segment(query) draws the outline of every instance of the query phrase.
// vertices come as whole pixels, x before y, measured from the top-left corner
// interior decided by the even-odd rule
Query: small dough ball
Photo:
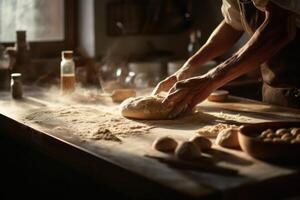
[[[184,160],[195,160],[199,158],[200,158],[202,152],[201,151],[194,143],[190,141],[186,141],[177,146],[176,151],[175,149],[175,154],[177,158]]]
[[[160,96],[156,95],[152,96],[144,96],[133,98],[126,99],[126,100],[122,102],[121,107],[121,114],[125,117],[136,119],[158,120],[163,119],[168,119],[168,116],[172,109],[172,107],[162,104],[162,102],[164,98]]]
[[[238,139],[238,131],[240,131],[236,128],[229,128],[222,130],[218,135],[216,139],[216,144],[217,144],[223,147],[232,148],[240,148],[240,147]]]
[[[166,152],[174,152],[178,144],[176,140],[170,137],[166,136],[162,137],[160,137],[155,140],[152,145],[153,148],[159,151]]]
[[[188,140],[194,143],[194,144],[198,146],[199,149],[200,147],[200,149],[205,151],[206,150],[211,149],[212,143],[210,140],[205,137],[201,136],[195,136],[189,139],[191,140]]]
[[[135,97],[136,95],[136,91],[132,89],[115,89],[117,90],[113,90],[111,97],[114,103],[115,102],[121,102],[131,97]]]

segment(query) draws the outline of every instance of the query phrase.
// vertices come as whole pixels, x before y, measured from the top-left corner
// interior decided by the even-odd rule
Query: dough
[[[177,158],[184,160],[193,160],[197,159],[201,157],[201,149],[198,148],[193,142],[187,141],[186,141],[177,146],[176,151],[175,149],[175,154]]]
[[[113,102],[121,102],[131,97],[135,97],[136,95],[136,91],[132,89],[117,89],[113,91],[112,94],[111,99],[112,97]]]
[[[239,129],[235,128],[229,128],[222,130],[218,135],[216,139],[216,144],[217,144],[223,147],[232,148],[240,148],[239,142],[238,139],[238,133]]]
[[[156,95],[152,96],[144,96],[133,98],[129,98],[122,102],[120,106],[121,106],[121,114],[125,117],[137,119],[157,120],[164,119],[168,119],[169,114],[172,109],[172,107],[163,105],[162,103],[163,97],[161,96]]]
[[[205,137],[201,136],[195,136],[191,138],[188,140],[192,142],[196,145],[202,150],[205,150],[203,151],[211,149],[212,143],[210,140]]]
[[[152,147],[157,150],[159,151],[166,152],[174,152],[176,148],[178,143],[177,142],[176,140],[170,137],[164,136],[165,137],[160,137],[156,139],[153,143]]]
[[[229,92],[225,90],[217,90],[213,92],[209,95],[208,100],[211,101],[219,102],[226,101],[228,97]]]

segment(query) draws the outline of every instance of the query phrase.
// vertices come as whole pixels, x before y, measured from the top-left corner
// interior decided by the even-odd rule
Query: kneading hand
[[[174,75],[170,76],[158,83],[158,84],[154,89],[152,93],[152,95],[154,95],[159,94],[159,93],[164,91],[165,92],[169,91],[178,80],[176,76],[177,75]]]
[[[202,77],[196,77],[177,82],[170,90],[167,97],[163,100],[163,104],[169,105],[173,106],[173,109],[169,115],[169,118],[174,118],[181,114],[182,113],[189,112],[199,103],[206,99],[209,95],[214,89],[212,82],[210,77],[204,76],[200,76]]]

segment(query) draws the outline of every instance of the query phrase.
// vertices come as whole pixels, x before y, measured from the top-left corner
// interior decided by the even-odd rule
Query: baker
[[[173,117],[190,110],[197,104],[208,97],[210,93],[234,79],[260,66],[263,80],[262,94],[264,102],[277,105],[300,108],[300,33],[299,29],[300,25],[300,0],[224,0],[221,8],[224,19],[211,34],[207,41],[194,55],[189,58],[179,70],[159,83],[154,90],[152,94],[157,94],[163,91],[168,91],[168,95],[163,101],[164,104],[173,105],[173,109],[169,117]],[[194,70],[206,62],[222,54],[231,48],[240,38],[245,31],[251,37],[244,46],[243,46],[229,58],[202,76],[190,77]]]

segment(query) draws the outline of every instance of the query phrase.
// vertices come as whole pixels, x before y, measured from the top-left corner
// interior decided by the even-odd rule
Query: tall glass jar
[[[61,91],[64,93],[70,93],[75,91],[75,64],[73,60],[73,51],[62,51],[61,71]]]

